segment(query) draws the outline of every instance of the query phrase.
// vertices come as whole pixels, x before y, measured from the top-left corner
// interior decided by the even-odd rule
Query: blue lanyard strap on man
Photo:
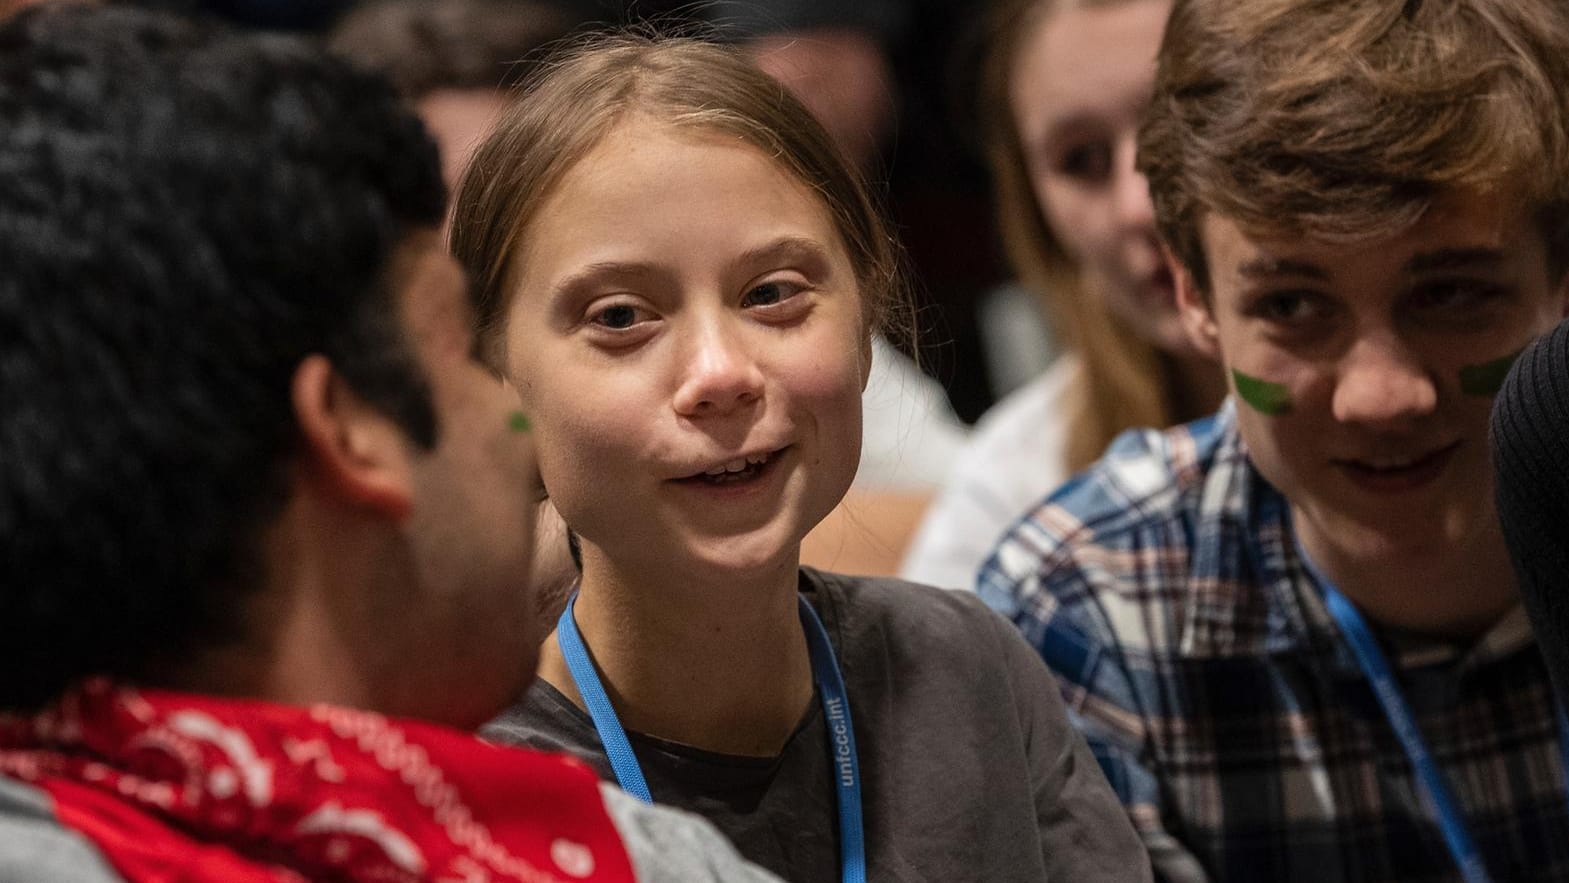
[[[1385,657],[1373,632],[1360,612],[1316,566],[1299,546],[1298,552],[1308,572],[1321,589],[1328,609],[1372,688],[1379,704],[1402,746],[1415,773],[1419,792],[1434,812],[1446,843],[1466,883],[1490,883],[1491,879],[1480,851],[1470,832],[1462,811],[1420,732],[1414,715],[1405,700],[1393,671]],[[1569,743],[1565,743],[1566,723],[1561,708],[1556,716],[1564,776],[1569,777]]]
[[[799,616],[807,641],[811,665],[824,716],[829,742],[829,757],[838,796],[842,880],[846,883],[866,883],[866,863],[859,766],[847,693],[828,634],[819,617],[804,597],[798,597]],[[573,594],[558,620],[557,639],[568,668],[594,724],[621,789],[647,803],[653,802],[649,787],[575,623],[574,610],[577,595]]]

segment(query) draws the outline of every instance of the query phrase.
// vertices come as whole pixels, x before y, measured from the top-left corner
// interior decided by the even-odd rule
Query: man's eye
[[[1417,309],[1443,311],[1464,311],[1490,302],[1503,294],[1504,290],[1498,286],[1475,280],[1450,280],[1430,283],[1420,286],[1414,290],[1412,299]]]
[[[1269,321],[1284,324],[1297,324],[1307,322],[1321,317],[1326,311],[1320,299],[1308,292],[1283,291],[1266,294],[1254,301],[1248,311],[1250,315]]]

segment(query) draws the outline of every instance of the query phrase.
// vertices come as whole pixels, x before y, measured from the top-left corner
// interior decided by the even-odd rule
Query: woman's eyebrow
[[[648,278],[656,273],[655,267],[650,263],[638,261],[598,261],[579,268],[552,286],[551,293],[553,300],[572,295],[603,281],[615,279]]]
[[[764,263],[807,264],[809,269],[820,271],[830,265],[829,250],[816,240],[806,237],[786,236],[743,251],[731,264],[738,268],[750,268]]]

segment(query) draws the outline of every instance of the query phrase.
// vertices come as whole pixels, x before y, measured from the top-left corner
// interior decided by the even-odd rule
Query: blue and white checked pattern
[[[1218,415],[1181,428],[1124,433],[1093,468],[1071,480],[1007,532],[977,579],[981,597],[1014,622],[1058,676],[1072,715],[1149,847],[1158,877],[1168,880],[1406,883],[1461,880],[1436,823],[1420,799],[1407,758],[1296,553],[1286,500],[1255,471],[1246,457],[1229,403]],[[1569,810],[1551,690],[1522,611],[1517,610],[1467,646],[1382,634],[1423,734],[1453,788],[1495,881],[1569,880]]]

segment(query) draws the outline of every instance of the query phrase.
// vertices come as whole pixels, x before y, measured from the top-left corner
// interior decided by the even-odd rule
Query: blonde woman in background
[[[1160,253],[1146,181],[1133,166],[1139,122],[1151,92],[1156,54],[1170,3],[1163,0],[1006,0],[995,11],[983,77],[982,115],[1003,240],[1012,266],[1025,285],[1039,296],[1053,328],[1064,337],[1065,352],[1044,374],[1004,399],[983,417],[913,542],[902,575],[934,585],[968,589],[999,535],[1026,509],[1100,454],[1113,437],[1129,427],[1170,425],[1209,413],[1224,393],[1219,371],[1189,347],[1178,324],[1172,280]]]

